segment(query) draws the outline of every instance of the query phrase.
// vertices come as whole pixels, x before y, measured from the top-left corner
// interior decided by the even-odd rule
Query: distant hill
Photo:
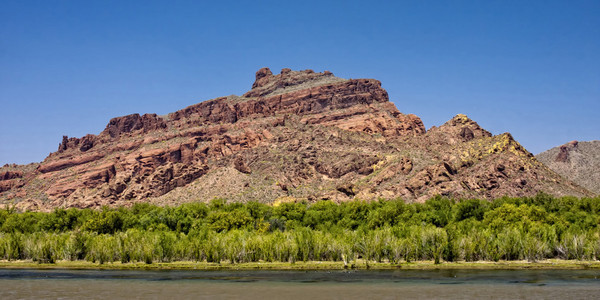
[[[421,202],[435,195],[490,199],[503,196],[531,196],[541,191],[558,196],[566,195],[587,196],[591,193],[552,171],[539,162],[508,133],[494,136],[465,115],[459,114],[441,126],[426,130],[420,118],[414,115],[401,113],[389,99],[380,82],[373,79],[341,79],[326,71],[319,74],[311,70],[297,71],[285,69],[275,76],[267,67],[256,72],[256,79],[250,91],[241,96],[227,96],[195,104],[165,116],[134,114],[111,119],[103,132],[78,138],[64,136],[57,150],[40,163],[25,166],[9,165],[0,168],[0,204],[16,205],[20,209],[47,210],[59,207],[91,207],[127,205],[137,202],[173,205],[193,201],[208,201],[216,197],[242,202],[253,200],[269,203],[285,201],[328,199],[334,201],[361,199],[396,198]]]
[[[600,195],[600,141],[595,141],[581,142],[573,141],[538,154],[536,158],[553,170],[564,177],[571,180],[585,188],[595,193]]]

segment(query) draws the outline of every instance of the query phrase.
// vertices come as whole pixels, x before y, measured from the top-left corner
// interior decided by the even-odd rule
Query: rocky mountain
[[[558,174],[574,182],[600,196],[600,141],[593,141],[583,142],[573,141],[551,149],[536,155],[536,158]]]
[[[100,134],[77,138],[64,136],[57,150],[40,163],[23,166],[9,165],[0,168],[0,202],[24,209],[45,210],[57,207],[98,207],[104,205],[128,205],[141,201],[162,204],[175,204],[191,201],[207,201],[217,196],[233,201],[257,200],[263,202],[328,199],[336,201],[401,197],[409,201],[422,201],[437,194],[455,197],[471,197],[486,198],[533,195],[540,191],[556,195],[589,196],[590,192],[561,177],[539,162],[508,133],[494,136],[464,115],[457,115],[443,125],[426,130],[419,117],[401,113],[389,99],[380,82],[372,79],[341,79],[328,72],[316,73],[311,70],[297,71],[285,69],[275,76],[267,67],[257,71],[253,88],[242,96],[229,96],[201,102],[165,116],[135,114],[112,119]]]

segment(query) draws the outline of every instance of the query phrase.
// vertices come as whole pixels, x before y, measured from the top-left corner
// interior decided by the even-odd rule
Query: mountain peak
[[[447,122],[452,122],[453,124],[457,124],[461,123],[463,124],[468,122],[472,122],[472,120],[471,119],[466,116],[468,115],[462,114],[458,114],[455,116],[450,120]]]
[[[491,137],[492,134],[479,126],[479,124],[469,118],[464,114],[458,114],[439,127],[433,127],[428,131],[438,140],[443,140],[450,144],[455,144],[460,142],[464,142],[483,137]]]
[[[244,94],[244,97],[263,97],[276,94],[280,94],[294,89],[311,87],[346,81],[345,79],[335,77],[331,72],[327,71],[317,73],[310,69],[295,71],[288,68],[283,68],[280,73],[281,74],[274,75],[270,69],[266,67],[258,70],[255,76],[255,80],[250,91]]]

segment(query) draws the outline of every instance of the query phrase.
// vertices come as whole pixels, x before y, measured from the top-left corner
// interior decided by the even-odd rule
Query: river
[[[282,299],[287,300],[298,299],[464,299],[600,299],[600,271],[596,270],[440,270],[350,271],[152,271],[126,270],[58,270],[0,269],[0,299]]]

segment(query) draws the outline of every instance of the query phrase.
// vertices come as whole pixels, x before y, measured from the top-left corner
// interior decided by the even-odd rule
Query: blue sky
[[[79,137],[102,131],[110,118],[137,112],[165,114],[204,100],[232,94],[240,95],[251,87],[256,69],[266,66],[277,72],[282,68],[328,70],[343,78],[374,78],[379,80],[401,112],[415,114],[422,118],[427,128],[440,125],[458,113],[464,113],[495,134],[509,132],[531,152],[536,153],[572,140],[598,140],[600,134],[600,1],[293,1],[94,1],[14,1],[0,0],[0,164],[39,162],[56,149],[63,135]]]

